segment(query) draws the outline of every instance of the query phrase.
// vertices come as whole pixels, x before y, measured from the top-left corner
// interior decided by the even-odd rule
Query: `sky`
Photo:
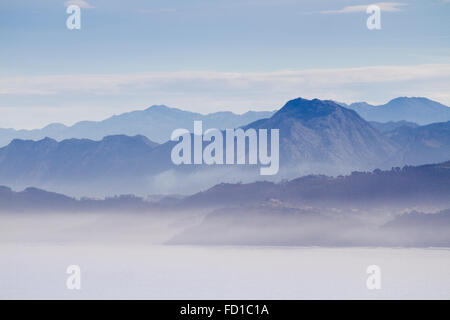
[[[243,113],[249,110],[273,110],[279,108],[287,101],[297,97],[331,99],[348,103],[358,101],[381,104],[399,96],[424,96],[450,106],[450,0],[421,0],[376,2],[356,0],[142,0],[117,1],[113,0],[1,0],[0,8],[0,127],[32,129],[59,122],[69,125],[81,120],[99,120],[117,114],[158,104],[204,113],[227,111]],[[81,29],[68,30],[66,7],[72,3],[81,7]],[[381,9],[381,30],[369,30],[365,23],[370,15],[366,11],[369,4],[377,4]]]

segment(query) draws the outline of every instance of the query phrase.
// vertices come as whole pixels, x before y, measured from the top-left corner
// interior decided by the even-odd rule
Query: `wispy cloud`
[[[377,2],[379,3],[375,3],[364,5],[360,5],[348,6],[341,9],[333,10],[328,10],[322,11],[319,13],[326,14],[343,14],[359,12],[366,12],[368,6],[373,5],[377,5],[382,11],[391,12],[395,12],[402,11],[402,8],[407,5],[405,3],[395,2]]]
[[[70,0],[65,3],[67,5],[65,6],[76,5],[80,7],[80,8],[84,8],[88,9],[89,8],[95,8],[94,6],[83,0]]]
[[[450,64],[427,64],[423,65],[401,66],[374,66],[351,68],[319,69],[310,69],[294,71],[263,72],[257,73],[218,72],[198,71],[165,72],[99,75],[94,74],[76,75],[64,75],[0,77],[0,94],[32,94],[51,95],[70,91],[89,92],[98,94],[116,92],[132,92],[136,90],[163,87],[177,89],[182,84],[195,83],[195,87],[203,86],[203,89],[213,86],[241,89],[249,88],[257,84],[270,86],[276,82],[279,87],[305,85],[319,87],[323,85],[342,85],[354,83],[358,84],[365,83],[384,83],[397,82],[444,77],[450,77]]]

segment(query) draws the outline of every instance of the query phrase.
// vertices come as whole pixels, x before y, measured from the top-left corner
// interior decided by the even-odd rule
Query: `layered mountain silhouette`
[[[448,247],[450,243],[450,210],[446,209],[450,207],[450,162],[439,164],[414,167],[395,168],[389,171],[355,172],[350,175],[333,178],[325,176],[308,176],[281,183],[259,182],[248,184],[220,184],[206,191],[183,199],[177,206],[186,210],[190,208],[212,210],[199,224],[185,229],[168,241],[169,244],[198,245],[260,245],[343,246],[405,246],[418,247],[441,246]],[[417,208],[412,213],[410,208]]]
[[[355,172],[350,175],[337,177],[317,176],[304,177],[280,183],[260,182],[248,184],[220,184],[206,191],[184,198],[167,197],[160,200],[149,201],[143,198],[130,195],[116,196],[103,199],[76,199],[60,194],[32,188],[17,192],[5,187],[0,187],[0,214],[67,213],[139,213],[151,217],[169,217],[176,222],[178,231],[167,243],[174,244],[229,245],[376,246],[450,246],[450,211],[444,209],[450,207],[450,162],[439,164],[414,167],[395,168],[389,171]],[[194,222],[185,223],[187,217]],[[104,218],[107,224],[109,220],[105,214]],[[92,231],[99,232],[98,226]],[[411,212],[410,208],[419,208]]]
[[[205,115],[181,110],[176,108],[172,108],[162,105],[150,107],[144,110],[135,111],[113,116],[102,121],[81,121],[69,127],[59,123],[51,124],[41,129],[29,130],[0,129],[0,146],[6,145],[14,139],[23,139],[38,140],[49,137],[59,141],[72,138],[99,140],[108,135],[143,135],[156,142],[161,143],[168,141],[173,130],[180,128],[191,128],[194,120],[201,120],[205,129],[210,128],[217,128],[221,129],[238,127],[259,119],[270,117],[274,112],[258,112],[250,111],[240,115],[230,112],[218,112]]]
[[[186,111],[161,105],[156,105],[143,110],[134,111],[113,116],[102,121],[81,121],[72,126],[68,126],[58,123],[54,123],[40,129],[28,130],[17,130],[0,128],[0,146],[4,146],[15,139],[39,140],[48,137],[59,141],[72,138],[99,140],[108,135],[143,135],[158,143],[163,143],[169,140],[171,132],[177,128],[191,128],[193,120],[203,120],[204,129],[213,128],[223,129],[240,127],[260,119],[270,118],[275,112],[258,112],[250,111],[240,115],[229,112],[218,112],[205,115]],[[394,124],[397,122],[406,121],[424,125],[435,122],[450,121],[450,108],[439,103],[425,98],[413,98],[401,97],[392,100],[385,105],[375,106],[362,102],[353,103],[349,105],[343,103],[339,105],[355,110],[365,120],[384,123],[394,122],[388,125],[380,125],[374,124],[374,127],[383,131],[402,124]]]
[[[331,177],[322,175],[310,175],[279,183],[262,181],[246,184],[228,184],[224,183],[217,185],[212,188],[186,198],[180,203],[184,207],[216,207],[258,205],[262,203],[288,206],[339,207],[353,208],[358,207],[395,207],[406,208],[416,206],[439,206],[445,208],[450,207],[450,161],[440,164],[417,166],[407,166],[384,171],[378,169],[371,172],[354,172],[346,176]]]
[[[383,105],[374,106],[364,102],[353,103],[349,105],[343,104],[342,105],[354,110],[365,119],[369,121],[386,122],[395,121],[407,121],[423,125],[429,124],[435,122],[441,122],[450,121],[450,108],[435,101],[422,97],[400,97],[394,99]]]
[[[86,195],[98,188],[102,195],[120,192],[125,193],[135,191],[139,188],[144,188],[142,175],[149,175],[166,170],[172,165],[167,159],[167,154],[170,153],[169,145],[159,145],[143,136],[133,136],[118,135],[116,136],[108,136],[99,141],[94,141],[86,139],[70,139],[59,142],[53,139],[47,138],[37,141],[15,139],[7,146],[0,149],[0,176],[2,182],[16,188],[23,188],[29,186],[36,186],[56,191]],[[86,192],[82,193],[83,188]]]
[[[190,194],[210,187],[221,182],[248,182],[260,180],[259,170],[253,166],[229,166],[187,165],[175,166],[171,160],[171,151],[175,143],[171,141],[159,144],[140,135],[134,136],[117,135],[105,137],[98,141],[86,139],[67,139],[59,142],[49,137],[38,141],[14,139],[8,146],[0,148],[0,180],[2,184],[21,189],[31,186],[78,196],[132,193],[141,195],[151,193],[179,193]],[[354,111],[343,107],[333,101],[309,100],[299,98],[290,101],[270,118],[257,120],[241,128],[246,129],[280,129],[280,170],[278,174],[266,178],[276,181],[283,179],[313,174],[339,175],[358,170],[384,169],[407,164],[424,164],[448,160],[450,152],[448,123],[419,127],[408,125],[401,125],[383,134],[362,118]],[[182,124],[188,129],[192,129],[194,116],[191,123]],[[173,110],[161,107],[164,112]]]
[[[54,207],[59,210],[92,209],[85,205],[95,203],[99,208],[103,208],[105,203],[113,203],[116,208],[133,211],[137,204],[144,206],[147,210],[164,208],[168,209],[185,210],[205,208],[250,207],[260,206],[274,208],[374,208],[395,208],[406,209],[414,207],[446,208],[450,207],[450,161],[442,163],[419,166],[407,166],[384,171],[379,169],[369,172],[354,172],[348,175],[335,177],[320,175],[312,175],[276,183],[265,181],[261,181],[245,184],[239,183],[235,184],[221,183],[214,186],[205,191],[184,197],[164,197],[147,201],[142,197],[127,195],[108,197],[104,199],[85,198],[77,199],[58,193],[45,191],[31,186],[23,191],[17,192],[8,187],[0,186],[0,211],[23,208],[38,211]]]

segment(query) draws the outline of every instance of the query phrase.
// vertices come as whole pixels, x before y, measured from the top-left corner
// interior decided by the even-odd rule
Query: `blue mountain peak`
[[[308,120],[313,118],[326,116],[337,110],[337,109],[341,107],[334,102],[329,100],[325,100],[325,101],[317,99],[309,100],[301,98],[299,98],[292,100],[288,101],[274,116],[275,117],[283,116],[284,117],[289,117]]]

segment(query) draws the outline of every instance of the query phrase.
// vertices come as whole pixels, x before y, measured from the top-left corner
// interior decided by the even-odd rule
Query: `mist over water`
[[[203,212],[175,213],[162,215],[126,214],[42,214],[38,215],[16,214],[1,214],[0,251],[0,299],[22,298],[39,299],[59,298],[64,299],[230,299],[351,299],[392,299],[399,298],[450,299],[450,250],[446,248],[376,248],[354,247],[342,248],[286,246],[210,246],[165,245],[175,234],[201,222]],[[382,290],[368,290],[366,286],[366,268],[370,265],[379,265],[382,272]],[[79,265],[81,269],[81,290],[67,290],[66,285],[66,268],[70,265]]]
[[[1,254],[2,262],[0,277],[1,288],[0,299],[20,298],[43,299],[53,298],[72,299],[96,298],[101,299],[270,299],[398,299],[450,299],[450,251],[446,249],[355,248],[249,247],[179,247],[155,245],[72,245],[32,244],[8,245],[1,244]],[[366,286],[366,267],[373,264],[380,265],[382,272],[382,290],[368,290]],[[78,264],[82,272],[81,290],[67,290],[65,286],[67,265]]]

